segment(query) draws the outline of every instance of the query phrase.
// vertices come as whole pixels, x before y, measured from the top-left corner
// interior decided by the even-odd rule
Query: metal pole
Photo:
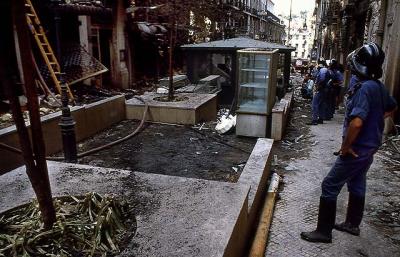
[[[75,122],[71,114],[70,109],[68,105],[69,101],[68,92],[68,88],[64,80],[64,74],[60,73],[58,76],[60,83],[61,88],[62,114],[59,124],[61,130],[63,146],[64,158],[66,162],[77,162],[77,152],[75,130]],[[57,58],[61,64],[61,57],[60,30],[60,22],[61,18],[59,13],[58,6],[59,1],[57,0],[55,10],[55,30],[56,40]]]
[[[290,32],[291,28],[292,12],[292,0],[290,2],[290,14],[289,18],[288,31],[288,45],[290,45]]]

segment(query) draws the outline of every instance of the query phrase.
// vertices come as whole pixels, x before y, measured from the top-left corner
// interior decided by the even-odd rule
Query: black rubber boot
[[[360,231],[359,226],[361,223],[363,216],[364,207],[365,203],[365,197],[363,196],[358,196],[350,193],[349,198],[346,218],[345,222],[339,224],[335,224],[335,229],[341,231],[346,232],[353,235],[358,236],[360,235]]]
[[[318,219],[317,227],[316,230],[309,232],[301,232],[301,238],[307,241],[311,242],[328,243],[332,243],[332,230],[334,226],[335,222],[336,212],[336,200],[329,200],[322,197],[321,196],[320,201]]]

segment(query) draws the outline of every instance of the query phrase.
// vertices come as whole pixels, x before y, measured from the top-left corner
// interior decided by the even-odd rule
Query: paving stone
[[[315,229],[318,209],[318,202],[321,191],[320,187],[322,180],[329,170],[335,159],[332,154],[340,144],[340,139],[342,116],[338,116],[332,121],[320,126],[312,126],[311,133],[314,137],[312,141],[318,140],[320,144],[314,145],[308,158],[291,160],[286,164],[295,167],[305,167],[300,170],[287,172],[283,171],[285,184],[283,189],[280,193],[280,200],[277,201],[270,230],[269,239],[265,256],[276,257],[340,256],[340,257],[351,256],[389,257],[400,256],[400,247],[394,244],[380,231],[371,225],[370,217],[364,218],[361,228],[361,233],[360,237],[353,236],[333,230],[333,244],[308,243],[300,238],[300,232]],[[344,189],[338,199],[338,206],[337,221],[342,220],[345,214],[345,208],[347,201],[347,190]],[[380,162],[375,162],[370,169],[379,169]]]

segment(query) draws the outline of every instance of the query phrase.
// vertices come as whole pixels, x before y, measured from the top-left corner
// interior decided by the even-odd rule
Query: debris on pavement
[[[301,139],[305,136],[303,135],[299,135],[301,136],[296,137],[294,141],[296,143],[298,143],[300,139]]]
[[[220,120],[217,124],[215,128],[216,132],[220,134],[225,134],[233,130],[233,129],[236,125],[236,116],[228,115],[230,116],[222,116]]]
[[[52,229],[45,231],[42,229],[43,225],[38,204],[36,200],[31,203],[10,210],[4,213],[0,217],[0,225],[1,229],[0,240],[0,256],[105,256],[112,253],[116,253],[120,252],[121,240],[126,229],[123,224],[127,224],[126,220],[128,207],[126,203],[111,196],[102,196],[96,193],[89,193],[85,196],[68,196],[55,198],[54,203],[56,210],[57,220]],[[130,229],[135,229],[135,225],[130,223]]]

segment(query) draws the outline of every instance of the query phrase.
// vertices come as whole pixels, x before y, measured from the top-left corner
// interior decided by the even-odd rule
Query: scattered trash
[[[305,115],[301,115],[302,118],[307,118],[309,117]]]
[[[273,165],[278,165],[278,156],[276,155],[274,155],[274,160]]]
[[[290,165],[286,166],[284,169],[287,171],[292,171],[296,170],[296,168]]]
[[[18,99],[21,106],[25,106],[27,103],[27,99],[23,94],[22,96],[18,96]]]
[[[191,127],[194,129],[196,129],[200,131],[203,130],[207,130],[211,129],[205,126],[206,124],[207,123],[203,123],[201,124],[196,124],[198,125]]]
[[[202,153],[200,152],[196,152],[197,155],[200,155]]]
[[[228,117],[224,116],[222,116],[220,122],[216,125],[215,130],[220,134],[225,134],[231,131],[236,125],[236,116],[229,115]]]
[[[5,114],[0,117],[0,120],[3,122],[8,122],[12,120],[12,115],[8,113]]]
[[[389,151],[384,151],[385,154],[390,156],[394,155]]]
[[[318,141],[314,141],[316,142],[313,142],[311,146],[315,146],[316,145],[320,142]]]
[[[238,172],[238,168],[234,167],[231,168],[236,172]]]
[[[298,136],[300,137],[295,138],[295,141],[293,142],[298,143],[299,140],[305,136],[303,135]]]
[[[168,89],[161,87],[157,88],[157,89],[156,93],[159,94],[168,94],[169,90],[168,92]]]
[[[283,140],[282,143],[284,145],[290,146],[294,143],[289,142],[285,140]]]
[[[51,110],[47,108],[41,107],[39,110],[41,115],[45,115],[50,113],[51,111]]]
[[[229,109],[223,108],[224,109],[219,109],[217,113],[217,120],[220,121],[223,116],[227,116],[229,113]]]
[[[158,135],[162,137],[165,135],[162,133],[159,132],[155,133],[155,135]]]
[[[50,107],[60,107],[59,100],[57,100],[51,97],[50,96],[47,100],[45,99],[42,100],[43,104],[44,104]]]
[[[189,139],[191,142],[200,140],[197,138],[190,137]]]
[[[206,123],[201,123],[203,124],[199,127],[199,131],[201,131],[203,128],[205,124]]]

